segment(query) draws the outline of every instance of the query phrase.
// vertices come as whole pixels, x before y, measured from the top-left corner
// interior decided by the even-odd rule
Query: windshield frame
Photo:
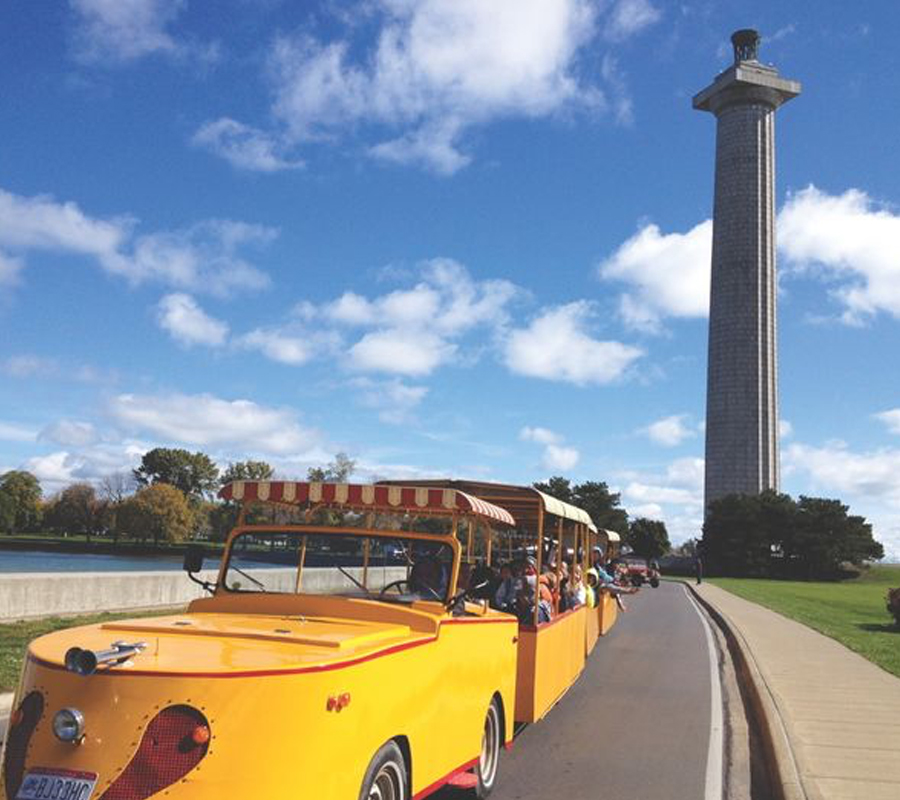
[[[461,560],[461,545],[455,535],[444,535],[405,530],[389,530],[360,527],[345,527],[322,525],[282,525],[266,524],[262,525],[246,524],[235,527],[229,536],[220,565],[215,594],[236,595],[244,593],[228,589],[226,579],[235,540],[244,533],[276,533],[297,535],[296,537],[329,535],[345,537],[350,536],[362,539],[378,538],[392,540],[401,539],[431,542],[449,547],[452,555],[452,564],[446,594],[439,602],[446,603],[455,595]],[[392,602],[375,594],[368,599],[380,602]],[[453,529],[456,530],[458,521],[465,521],[469,515],[460,515],[454,522]],[[306,594],[302,590],[294,595],[299,596]]]

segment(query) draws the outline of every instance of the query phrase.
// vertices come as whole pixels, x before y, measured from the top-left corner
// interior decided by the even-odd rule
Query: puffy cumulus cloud
[[[273,361],[292,366],[299,366],[309,361],[313,354],[309,340],[301,336],[291,334],[285,330],[260,328],[252,331],[240,337],[236,342],[239,347],[259,351],[266,357]]]
[[[223,158],[236,168],[267,173],[302,168],[305,163],[301,160],[292,160],[285,156],[286,144],[270,134],[227,117],[205,123],[193,136],[191,142],[196,146],[202,147]]]
[[[621,378],[625,372],[644,353],[641,349],[615,341],[600,341],[591,337],[588,331],[590,321],[594,314],[591,304],[584,300],[565,305],[546,309],[525,328],[512,330],[505,341],[503,357],[508,368],[516,374],[573,383],[577,385],[606,384]]]
[[[686,233],[662,233],[657,225],[647,224],[627,240],[608,258],[598,266],[598,273],[603,280],[623,282],[630,287],[620,297],[620,314],[627,325],[650,332],[659,331],[662,320],[667,317],[694,318],[704,317],[708,314],[711,261],[712,221],[708,220],[699,224]]]
[[[415,377],[425,376],[457,357],[462,339],[477,327],[496,332],[509,324],[508,306],[524,292],[506,280],[475,281],[463,265],[450,259],[433,259],[421,265],[416,285],[371,298],[349,291],[334,300],[317,306],[307,302],[298,306],[294,314],[303,325],[317,327],[318,335],[329,340],[332,350],[344,339],[357,337],[347,348],[349,367],[358,371],[385,373]]]
[[[900,435],[900,408],[896,409],[893,409],[875,414],[875,418],[883,422],[891,433]]]
[[[833,291],[834,297],[846,307],[842,318],[849,323],[859,323],[881,311],[900,319],[900,215],[878,205],[863,191],[851,189],[839,195],[829,195],[812,185],[790,196],[778,216],[779,236],[778,244],[788,267],[808,272],[839,284]]]
[[[628,38],[658,21],[662,15],[661,11],[654,6],[647,0],[619,0],[613,7],[607,17],[604,29],[604,36],[611,41],[621,41]]]
[[[300,425],[295,411],[284,408],[270,408],[248,400],[226,400],[208,394],[188,395],[174,393],[162,395],[147,395],[121,394],[110,400],[109,413],[116,423],[128,431],[149,434],[168,442],[200,447],[231,448],[246,453],[287,455],[307,452],[319,445],[319,433]]]
[[[428,394],[428,387],[419,385],[411,385],[400,380],[377,381],[364,377],[351,380],[350,385],[359,392],[360,401],[363,406],[376,410],[381,421],[391,424],[402,424],[410,420],[413,412]]]
[[[537,443],[544,446],[541,465],[548,470],[567,471],[573,469],[580,460],[580,453],[576,448],[564,446],[564,437],[547,428],[527,426],[521,429],[519,433],[520,440]]]
[[[275,38],[269,53],[268,70],[274,93],[273,112],[284,133],[275,138],[298,145],[308,142],[337,141],[349,131],[366,139],[368,154],[380,160],[423,166],[439,174],[450,175],[471,162],[460,144],[468,130],[498,119],[517,117],[535,118],[577,110],[602,111],[607,105],[601,87],[583,78],[582,55],[585,46],[598,35],[600,14],[593,0],[436,0],[376,0],[365,7],[376,33],[369,43],[354,39],[361,27],[352,19],[336,15],[337,36],[329,40],[318,39],[304,31]],[[234,164],[252,169],[282,159],[269,137],[226,118],[206,125],[199,133]],[[647,0],[619,0],[608,25],[618,41],[640,30],[652,21],[653,9]],[[225,136],[238,138],[237,152],[221,145]],[[244,158],[249,140],[251,157]]]
[[[703,521],[703,497],[704,459],[687,457],[674,460],[660,470],[627,474],[622,476],[624,484],[621,493],[624,506],[632,517],[642,516],[664,520],[671,539],[674,544],[700,535]]]
[[[900,449],[882,448],[867,452],[854,452],[841,442],[835,442],[819,447],[798,443],[791,444],[784,453],[786,471],[790,474],[807,474],[815,490],[836,492],[856,498],[883,501],[900,508]]]
[[[425,331],[419,331],[413,339],[405,329],[388,329],[367,333],[360,340],[350,347],[349,354],[352,366],[361,371],[369,371],[399,374],[410,376],[425,376],[433,372],[436,367],[452,358],[457,348],[440,337]]]
[[[573,469],[580,460],[580,452],[575,448],[551,444],[546,446],[542,462],[545,468],[552,470],[560,470],[565,471]]]
[[[73,445],[51,453],[32,457],[25,462],[23,467],[34,474],[41,483],[45,493],[57,492],[74,482],[88,482],[99,486],[104,478],[117,474],[129,475],[132,469],[139,464],[143,454],[152,446],[138,441],[126,440],[115,442],[95,442],[81,446]]]
[[[52,442],[59,445],[73,447],[84,447],[96,443],[99,439],[99,435],[93,423],[82,421],[62,419],[43,428],[39,436],[40,441]]]
[[[166,295],[160,301],[157,308],[158,324],[180,343],[189,346],[197,344],[211,346],[220,346],[225,343],[229,330],[228,325],[207,315],[191,296],[180,293]]]
[[[35,430],[18,424],[0,421],[0,441],[15,442],[35,442],[39,434]]]
[[[68,0],[75,14],[76,24],[74,34],[75,56],[83,62],[125,63],[155,54],[180,57],[193,56],[202,62],[212,62],[218,58],[218,46],[214,44],[203,44],[176,39],[169,30],[171,25],[186,7],[186,0]]]
[[[135,235],[136,219],[126,216],[103,219],[92,218],[72,202],[59,202],[48,196],[23,197],[0,189],[0,246],[12,252],[45,251],[89,257],[108,273],[124,278],[134,285],[152,281],[179,289],[225,295],[236,290],[259,290],[269,285],[269,277],[242,257],[241,251],[244,247],[265,245],[277,235],[276,230],[263,226],[228,220],[205,220],[181,230]]]
[[[545,445],[557,444],[562,440],[561,436],[546,428],[525,426],[518,435],[521,440],[534,442]]]
[[[784,452],[783,461],[784,474],[794,480],[806,478],[811,489],[803,494],[820,493],[827,496],[836,496],[849,505],[852,513],[864,515],[872,524],[875,538],[883,543],[888,558],[900,559],[900,448],[881,448],[865,452],[855,452],[842,442],[831,442],[819,447],[798,443],[791,444]]]
[[[658,420],[639,431],[647,436],[651,441],[665,447],[674,447],[686,440],[695,436],[697,432],[695,428],[688,423],[689,417],[685,414],[667,416]]]

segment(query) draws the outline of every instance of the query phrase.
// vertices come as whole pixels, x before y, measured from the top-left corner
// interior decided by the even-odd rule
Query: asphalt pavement
[[[512,749],[501,756],[499,781],[491,797],[497,800],[593,800],[603,798],[640,798],[644,800],[705,800],[711,721],[711,669],[707,640],[700,617],[680,584],[663,582],[657,589],[646,587],[639,594],[627,599],[628,609],[609,634],[599,640],[579,680],[543,720],[522,730]],[[449,786],[432,796],[437,800],[460,800],[472,797]]]
[[[542,721],[522,729],[510,750],[501,755],[499,782],[491,798],[498,800],[586,800],[639,797],[643,800],[705,800],[711,717],[711,668],[706,636],[700,618],[681,585],[663,582],[658,589],[647,588],[627,599],[628,609],[610,633],[599,640],[579,680]],[[449,786],[431,796],[437,800],[471,800],[471,794]]]

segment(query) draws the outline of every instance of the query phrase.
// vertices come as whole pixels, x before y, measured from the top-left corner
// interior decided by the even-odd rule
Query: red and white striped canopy
[[[235,481],[225,485],[218,494],[221,499],[248,502],[254,501],[293,504],[307,503],[391,511],[431,510],[446,513],[456,511],[466,512],[511,526],[515,525],[515,519],[506,509],[455,489],[335,483],[279,481]]]

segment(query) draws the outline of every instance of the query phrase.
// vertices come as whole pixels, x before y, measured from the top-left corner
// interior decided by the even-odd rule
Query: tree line
[[[221,472],[213,460],[205,453],[169,448],[154,448],[143,455],[140,465],[129,473],[117,472],[103,478],[97,487],[87,482],[78,482],[45,499],[37,477],[26,471],[14,470],[0,475],[0,532],[11,534],[24,533],[82,534],[90,543],[91,537],[102,537],[118,543],[122,537],[142,543],[176,543],[195,538],[222,541],[237,521],[237,503],[214,501],[217,491],[227,483],[238,480],[267,480],[274,476],[274,467],[263,461],[249,460],[230,464]],[[329,465],[308,469],[307,480],[344,481],[356,465],[342,452]]]

